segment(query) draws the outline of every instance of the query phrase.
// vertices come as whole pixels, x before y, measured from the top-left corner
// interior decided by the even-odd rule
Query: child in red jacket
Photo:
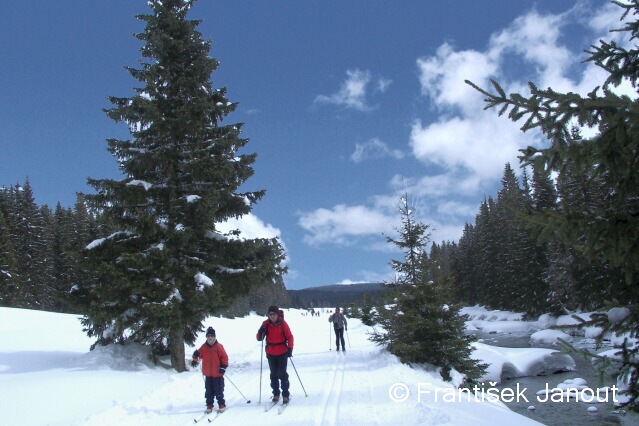
[[[200,359],[202,362],[202,373],[205,377],[205,395],[207,407],[206,412],[209,413],[213,410],[214,399],[217,399],[219,407],[219,412],[225,411],[224,388],[224,377],[225,371],[228,366],[228,357],[223,345],[217,342],[215,330],[209,326],[206,333],[206,342],[197,350],[193,354],[193,361],[197,363]]]
[[[283,404],[287,404],[289,400],[289,390],[290,384],[287,372],[287,362],[289,357],[292,357],[292,353],[294,344],[294,338],[288,325],[283,318],[283,312],[276,306],[271,306],[268,310],[268,319],[263,322],[256,335],[257,340],[260,341],[266,338],[266,351],[270,372],[270,381],[273,392],[272,402],[279,402],[281,383],[281,394],[283,398]]]

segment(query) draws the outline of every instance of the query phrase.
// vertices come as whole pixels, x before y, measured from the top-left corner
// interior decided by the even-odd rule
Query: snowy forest
[[[110,98],[113,108],[105,112],[113,121],[128,125],[132,140],[108,140],[108,146],[125,178],[121,180],[88,180],[96,193],[80,195],[74,208],[37,206],[29,180],[0,190],[0,306],[83,314],[85,331],[101,345],[131,339],[153,346],[155,355],[170,354],[173,368],[184,372],[184,343],[193,343],[205,317],[237,302],[246,310],[255,308],[249,301],[266,300],[255,293],[263,287],[285,304],[283,250],[278,240],[239,238],[239,232],[220,233],[215,224],[249,213],[265,191],[237,192],[252,175],[255,155],[236,153],[249,142],[241,137],[241,124],[221,124],[238,104],[228,101],[225,88],[213,89],[209,78],[218,65],[209,55],[210,45],[196,29],[199,22],[186,19],[190,1],[151,1],[152,14],[140,16],[147,28],[135,37],[143,41],[141,69],[127,69],[141,85],[130,98]],[[398,277],[392,297],[397,305],[370,320],[384,325],[386,332],[373,337],[405,362],[427,362],[444,367],[445,376],[452,368],[478,378],[483,366],[468,360],[470,339],[463,337],[463,320],[455,315],[460,306],[483,305],[488,308],[521,311],[532,317],[545,313],[561,314],[598,310],[590,324],[629,337],[622,349],[622,374],[633,397],[630,406],[639,409],[639,349],[634,342],[639,332],[639,123],[637,100],[615,94],[615,87],[626,81],[637,87],[638,53],[604,41],[590,49],[590,59],[610,74],[606,82],[586,97],[530,86],[530,95],[506,94],[496,80],[490,90],[468,83],[486,98],[486,106],[515,121],[523,121],[522,130],[540,129],[549,141],[548,149],[529,148],[522,153],[521,180],[510,163],[505,165],[500,192],[483,200],[473,223],[467,223],[459,242],[428,242],[428,226],[413,219],[407,193],[399,209],[403,220],[399,240],[388,239],[407,257],[391,263]],[[639,21],[631,21],[623,28],[634,41],[639,35]],[[447,333],[416,334],[415,330],[434,330],[436,324],[447,324]],[[621,4],[622,13],[639,14],[639,3]],[[581,137],[583,127],[598,128],[599,136],[589,139]],[[624,314],[611,320],[605,313],[614,307],[624,307]],[[432,339],[450,343],[447,351],[438,350]],[[411,334],[415,340],[395,338]],[[436,350],[428,354],[425,342]]]

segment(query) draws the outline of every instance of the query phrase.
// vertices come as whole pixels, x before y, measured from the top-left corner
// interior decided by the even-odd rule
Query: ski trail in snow
[[[343,353],[338,353],[334,356],[339,357],[334,364],[330,378],[326,381],[323,394],[324,395],[321,406],[323,407],[323,415],[316,421],[315,425],[336,425],[338,421],[339,407],[344,381],[345,371],[346,355]]]

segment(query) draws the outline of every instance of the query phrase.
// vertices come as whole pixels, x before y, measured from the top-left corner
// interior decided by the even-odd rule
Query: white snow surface
[[[569,343],[573,343],[573,337],[559,330],[545,329],[533,333],[530,337],[531,346],[536,347],[559,347],[559,343],[558,339],[561,339]]]
[[[294,355],[288,369],[291,385],[291,404],[281,416],[276,408],[264,413],[264,405],[270,394],[267,363],[265,358],[260,392],[261,343],[255,340],[255,334],[263,318],[254,314],[242,318],[230,319],[209,317],[203,325],[215,327],[218,341],[224,345],[229,355],[225,393],[228,410],[214,421],[220,425],[386,425],[484,425],[507,424],[513,426],[539,424],[511,411],[502,402],[446,401],[434,399],[436,391],[452,390],[452,385],[442,381],[438,373],[432,369],[414,368],[400,363],[397,359],[368,340],[369,328],[356,319],[349,319],[346,353],[336,352],[332,332],[325,312],[320,317],[304,316],[300,310],[285,310],[285,317],[295,337]],[[179,374],[166,366],[168,360],[162,359],[164,365],[156,366],[147,360],[147,348],[136,344],[100,347],[88,352],[92,340],[84,334],[78,316],[0,307],[0,410],[3,425],[188,425],[204,410],[204,384],[198,368]],[[505,365],[513,365],[521,372],[536,372],[552,351],[547,349],[508,349],[479,344],[474,356],[492,364],[491,374],[500,375]],[[408,397],[404,402],[393,402],[391,395]],[[199,336],[196,347],[204,343],[204,336]],[[187,346],[187,358],[196,349]],[[431,392],[418,394],[419,386]],[[249,405],[235,387],[250,400]],[[407,388],[397,388],[399,382]]]
[[[202,272],[198,272],[194,277],[195,282],[199,284],[201,285],[199,286],[205,286],[209,287],[214,285],[214,283],[211,278],[209,278],[206,274]]]
[[[125,185],[130,186],[140,186],[144,188],[144,189],[148,191],[149,189],[153,187],[154,186],[150,183],[142,180],[132,180]]]

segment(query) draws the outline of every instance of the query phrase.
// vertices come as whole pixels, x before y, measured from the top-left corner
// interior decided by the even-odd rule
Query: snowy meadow
[[[267,361],[262,358],[262,343],[255,340],[255,334],[263,318],[254,314],[234,319],[211,317],[204,324],[216,328],[218,340],[225,346],[229,356],[225,394],[228,410],[215,419],[215,424],[307,425],[416,424],[460,425],[502,424],[523,425],[539,423],[509,410],[501,399],[510,397],[482,392],[480,399],[455,389],[453,384],[442,381],[437,371],[403,365],[397,359],[368,340],[369,328],[354,318],[349,321],[346,353],[336,352],[327,311],[315,318],[299,310],[285,310],[285,317],[295,337],[294,355],[289,366],[292,399],[289,407],[280,415],[276,409],[265,412],[264,408],[270,396]],[[114,345],[87,350],[92,342],[82,331],[78,316],[0,307],[0,410],[3,424],[40,425],[187,425],[201,415],[204,408],[204,384],[198,368],[179,374],[169,368],[167,359],[157,366],[148,361],[146,348],[138,345]],[[474,356],[490,364],[484,382],[499,382],[501,378],[543,374],[575,368],[571,357],[548,348],[506,349],[477,342]],[[532,326],[518,318],[490,317],[479,308],[471,308],[468,327],[514,328]],[[535,398],[535,390],[529,390],[528,398]],[[199,336],[198,346],[204,342],[204,336]],[[196,348],[187,347],[187,356]],[[459,383],[462,377],[455,377],[453,382]]]

